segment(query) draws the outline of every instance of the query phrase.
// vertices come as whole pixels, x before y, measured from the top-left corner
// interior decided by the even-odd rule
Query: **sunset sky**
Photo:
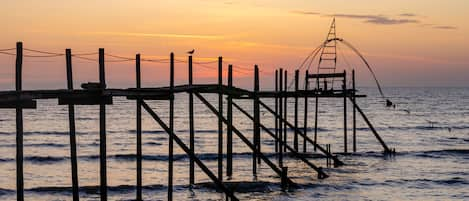
[[[0,42],[0,49],[13,48],[17,41],[23,41],[25,48],[63,53],[65,48],[71,48],[73,53],[95,52],[102,46],[108,54],[134,57],[136,53],[141,53],[143,58],[156,59],[167,58],[172,50],[179,60],[186,60],[186,51],[196,49],[194,61],[209,62],[222,55],[227,62],[242,67],[245,73],[235,72],[236,80],[234,84],[245,87],[252,87],[251,72],[244,70],[258,64],[262,71],[262,86],[271,87],[274,68],[282,67],[293,71],[312,50],[324,41],[332,18],[336,16],[338,37],[344,38],[358,48],[371,64],[384,86],[469,86],[469,38],[468,15],[469,0],[395,0],[391,1],[359,0],[350,1],[336,0],[254,0],[250,1],[186,0],[170,1],[142,0],[138,1],[124,0],[101,1],[91,0],[40,0],[2,1],[0,12],[2,28]],[[65,56],[54,58],[24,58],[24,88],[65,88]],[[134,62],[123,62],[106,64],[108,84],[112,87],[134,87]],[[166,85],[168,81],[168,64],[143,62],[144,86]],[[98,80],[96,62],[73,58],[75,83],[79,83]],[[0,89],[14,89],[14,56],[0,54]],[[345,46],[340,46],[341,53],[339,57],[345,58],[357,69],[360,86],[373,86],[369,72]],[[195,82],[216,81],[216,71],[209,68],[195,66]],[[177,84],[185,84],[187,76],[187,64],[177,64]],[[205,64],[212,68],[217,64]],[[96,54],[85,57],[97,58]]]

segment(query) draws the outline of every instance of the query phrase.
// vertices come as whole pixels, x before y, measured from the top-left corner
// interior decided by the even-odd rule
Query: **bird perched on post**
[[[195,52],[195,49],[191,49],[193,50],[186,52],[191,55]]]

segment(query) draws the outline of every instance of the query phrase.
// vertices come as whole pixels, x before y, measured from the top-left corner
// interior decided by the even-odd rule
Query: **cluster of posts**
[[[82,84],[82,89],[74,89],[72,70],[72,53],[70,49],[65,50],[67,78],[67,89],[51,90],[22,90],[22,69],[23,47],[21,41],[17,45],[16,60],[16,91],[0,91],[0,108],[16,108],[16,148],[17,200],[24,201],[23,168],[23,109],[36,109],[36,99],[58,99],[58,105],[68,105],[70,141],[70,149],[73,201],[79,200],[79,185],[78,180],[75,120],[75,105],[99,105],[100,111],[99,115],[100,129],[99,136],[100,192],[101,200],[107,200],[106,133],[106,106],[113,103],[112,97],[125,97],[136,102],[136,199],[142,201],[142,108],[162,127],[169,136],[168,153],[168,200],[173,200],[173,150],[175,142],[189,157],[189,185],[196,185],[194,173],[196,165],[210,178],[220,191],[226,194],[226,198],[230,200],[238,200],[233,191],[223,179],[224,148],[226,147],[226,178],[231,178],[233,171],[233,134],[241,139],[243,143],[252,150],[252,172],[255,177],[258,171],[257,165],[263,161],[280,178],[282,189],[286,189],[296,184],[287,175],[288,168],[284,166],[284,152],[289,152],[316,172],[319,179],[323,179],[329,177],[322,168],[315,165],[301,152],[307,152],[308,144],[321,153],[327,158],[328,166],[332,162],[335,167],[345,164],[331,152],[330,145],[323,146],[317,143],[318,121],[318,99],[322,97],[335,98],[344,98],[344,152],[347,152],[347,98],[353,102],[353,152],[356,152],[356,110],[360,113],[376,137],[382,145],[386,153],[391,152],[356,103],[356,98],[365,96],[356,94],[354,72],[352,89],[346,89],[346,73],[322,74],[305,74],[306,85],[303,90],[299,89],[299,70],[295,70],[294,91],[287,90],[287,71],[282,69],[275,70],[275,91],[260,91],[258,65],[254,66],[254,91],[233,87],[233,66],[228,64],[228,84],[224,86],[222,76],[223,66],[222,57],[218,57],[218,84],[193,84],[193,74],[192,55],[188,59],[189,76],[188,85],[174,86],[174,54],[170,53],[170,80],[169,87],[147,88],[141,88],[140,55],[135,55],[136,77],[136,88],[112,89],[106,87],[105,70],[105,56],[104,49],[99,49],[99,82]],[[197,156],[194,144],[195,123],[194,118],[194,98],[199,99],[218,119],[218,162],[217,174],[213,173]],[[189,145],[185,144],[174,131],[174,93],[189,93]],[[253,134],[249,136],[243,133],[233,125],[233,106],[253,122]],[[278,161],[274,162],[261,151],[261,131],[263,131],[275,140],[275,150]],[[167,123],[147,104],[145,100],[169,100],[169,122]],[[312,139],[307,133],[308,98],[315,98],[314,134]],[[343,79],[343,87],[339,90],[318,88],[320,80],[329,78]],[[271,130],[261,122],[260,112],[262,108],[271,113],[275,121],[275,131]],[[293,124],[287,120],[287,98],[294,98],[295,102]],[[248,112],[236,103],[236,99],[249,99],[253,101],[253,115]],[[298,124],[299,109],[298,102],[300,98],[304,98],[304,124],[301,129]],[[218,109],[205,99],[204,93],[218,94]],[[294,134],[292,143],[287,141],[287,128],[292,129]],[[273,108],[261,101],[268,98],[276,99]],[[316,79],[316,88],[310,89],[309,79]],[[223,116],[223,98],[227,99],[226,105],[227,113]],[[300,140],[303,145],[300,152]],[[226,133],[222,128],[226,125]],[[227,142],[222,142],[225,137]]]

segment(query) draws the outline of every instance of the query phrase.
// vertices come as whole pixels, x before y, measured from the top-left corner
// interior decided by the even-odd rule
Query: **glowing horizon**
[[[105,48],[106,53],[131,57],[138,53],[147,58],[165,58],[173,51],[179,60],[185,60],[187,50],[195,49],[194,61],[212,61],[223,55],[225,62],[250,69],[256,63],[262,69],[261,84],[270,87],[274,68],[284,67],[292,72],[310,52],[324,41],[332,17],[336,16],[338,36],[352,43],[368,58],[383,86],[469,86],[466,80],[469,74],[467,53],[469,49],[469,31],[465,20],[469,17],[465,10],[469,3],[463,0],[439,1],[380,1],[362,0],[345,4],[339,0],[311,2],[300,0],[286,2],[257,0],[252,2],[203,0],[193,1],[135,1],[124,0],[95,2],[91,0],[62,2],[57,0],[35,1],[34,0],[6,1],[0,9],[3,16],[0,20],[6,27],[0,40],[0,49],[14,47],[16,41],[23,41],[26,48],[63,53],[65,48],[71,48],[74,53],[87,52],[96,52],[99,47]],[[24,59],[24,75],[25,88],[63,88],[65,84],[64,57],[51,59],[41,58]],[[107,63],[107,78],[112,86],[133,86],[134,72],[133,63]],[[167,85],[168,65],[153,63],[143,63],[144,85]],[[12,89],[14,85],[14,57],[0,54],[0,88]],[[97,80],[97,65],[91,62],[74,60],[75,83]],[[344,46],[341,57],[348,58],[357,71],[360,84],[373,86],[371,78],[366,70]],[[196,82],[215,80],[216,71],[206,68],[200,68],[195,71]],[[251,74],[236,73],[235,85],[252,87]],[[186,64],[177,64],[177,83],[185,84],[187,75]]]

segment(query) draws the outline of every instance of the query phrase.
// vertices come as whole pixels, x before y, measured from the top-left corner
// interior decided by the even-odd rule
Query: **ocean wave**
[[[37,193],[44,193],[48,194],[53,193],[64,193],[68,194],[72,191],[72,187],[66,186],[46,186],[42,187],[37,187],[26,189],[24,190],[27,191]],[[108,191],[115,192],[127,192],[134,191],[137,187],[133,185],[118,185],[116,186],[108,186]],[[79,189],[82,192],[89,194],[99,194],[100,187],[101,186],[98,185],[94,186],[80,186]],[[152,185],[145,185],[141,187],[146,190],[153,190],[151,191],[165,190],[167,186],[156,184]]]
[[[16,192],[16,191],[13,190],[0,188],[0,196],[7,195],[8,194],[12,194]]]
[[[426,184],[432,184],[448,186],[449,185],[453,186],[462,185],[468,185],[469,181],[466,180],[460,177],[452,177],[454,178],[442,179],[407,179],[391,180],[387,180],[384,182],[389,183],[394,183],[400,185],[406,184],[410,186],[411,186],[415,185],[412,183],[417,183],[417,185]],[[414,187],[419,187],[417,186],[416,186]]]
[[[446,149],[442,150],[434,150],[419,152],[414,155],[421,157],[440,158],[448,156],[461,156],[469,159],[469,149]]]
[[[396,156],[409,156],[415,157],[436,158],[443,158],[449,156],[460,156],[469,159],[469,149],[445,149],[441,150],[436,150],[414,151],[397,151],[395,155]],[[367,151],[369,152],[358,152],[350,154],[351,156],[366,157],[388,157],[382,153],[384,152],[371,151]]]
[[[33,163],[48,164],[53,163],[60,162],[68,159],[70,157],[65,157],[47,156],[27,156],[23,158],[25,159],[23,160]]]
[[[164,130],[142,130],[142,134],[156,134],[167,133]],[[134,129],[130,129],[132,130],[129,130],[126,132],[130,133],[134,133],[138,132]]]
[[[58,163],[70,160],[70,156],[25,156],[24,161],[37,164],[51,164]],[[116,154],[114,155],[108,155],[107,158],[109,160],[124,161],[136,161],[136,154]],[[142,155],[142,159],[146,161],[168,161],[170,156],[166,155]],[[200,160],[209,161],[214,161],[218,159],[218,153],[201,153],[196,155]],[[78,156],[78,160],[90,161],[94,161],[99,160],[100,155],[85,155],[83,156]],[[189,160],[189,156],[186,154],[173,154],[174,161],[178,161]],[[247,158],[252,156],[252,152],[244,152],[242,153],[233,153],[233,157],[238,158]],[[16,160],[13,158],[0,158],[0,163],[5,162],[13,162]],[[265,153],[266,156],[269,157],[275,156],[275,153]],[[224,154],[222,158],[226,158],[226,154]],[[289,154],[284,155],[289,157]]]
[[[69,145],[65,144],[49,143],[37,143],[33,144],[25,144],[22,146],[27,147],[66,147]],[[1,144],[0,147],[16,147],[16,145],[14,144]]]

